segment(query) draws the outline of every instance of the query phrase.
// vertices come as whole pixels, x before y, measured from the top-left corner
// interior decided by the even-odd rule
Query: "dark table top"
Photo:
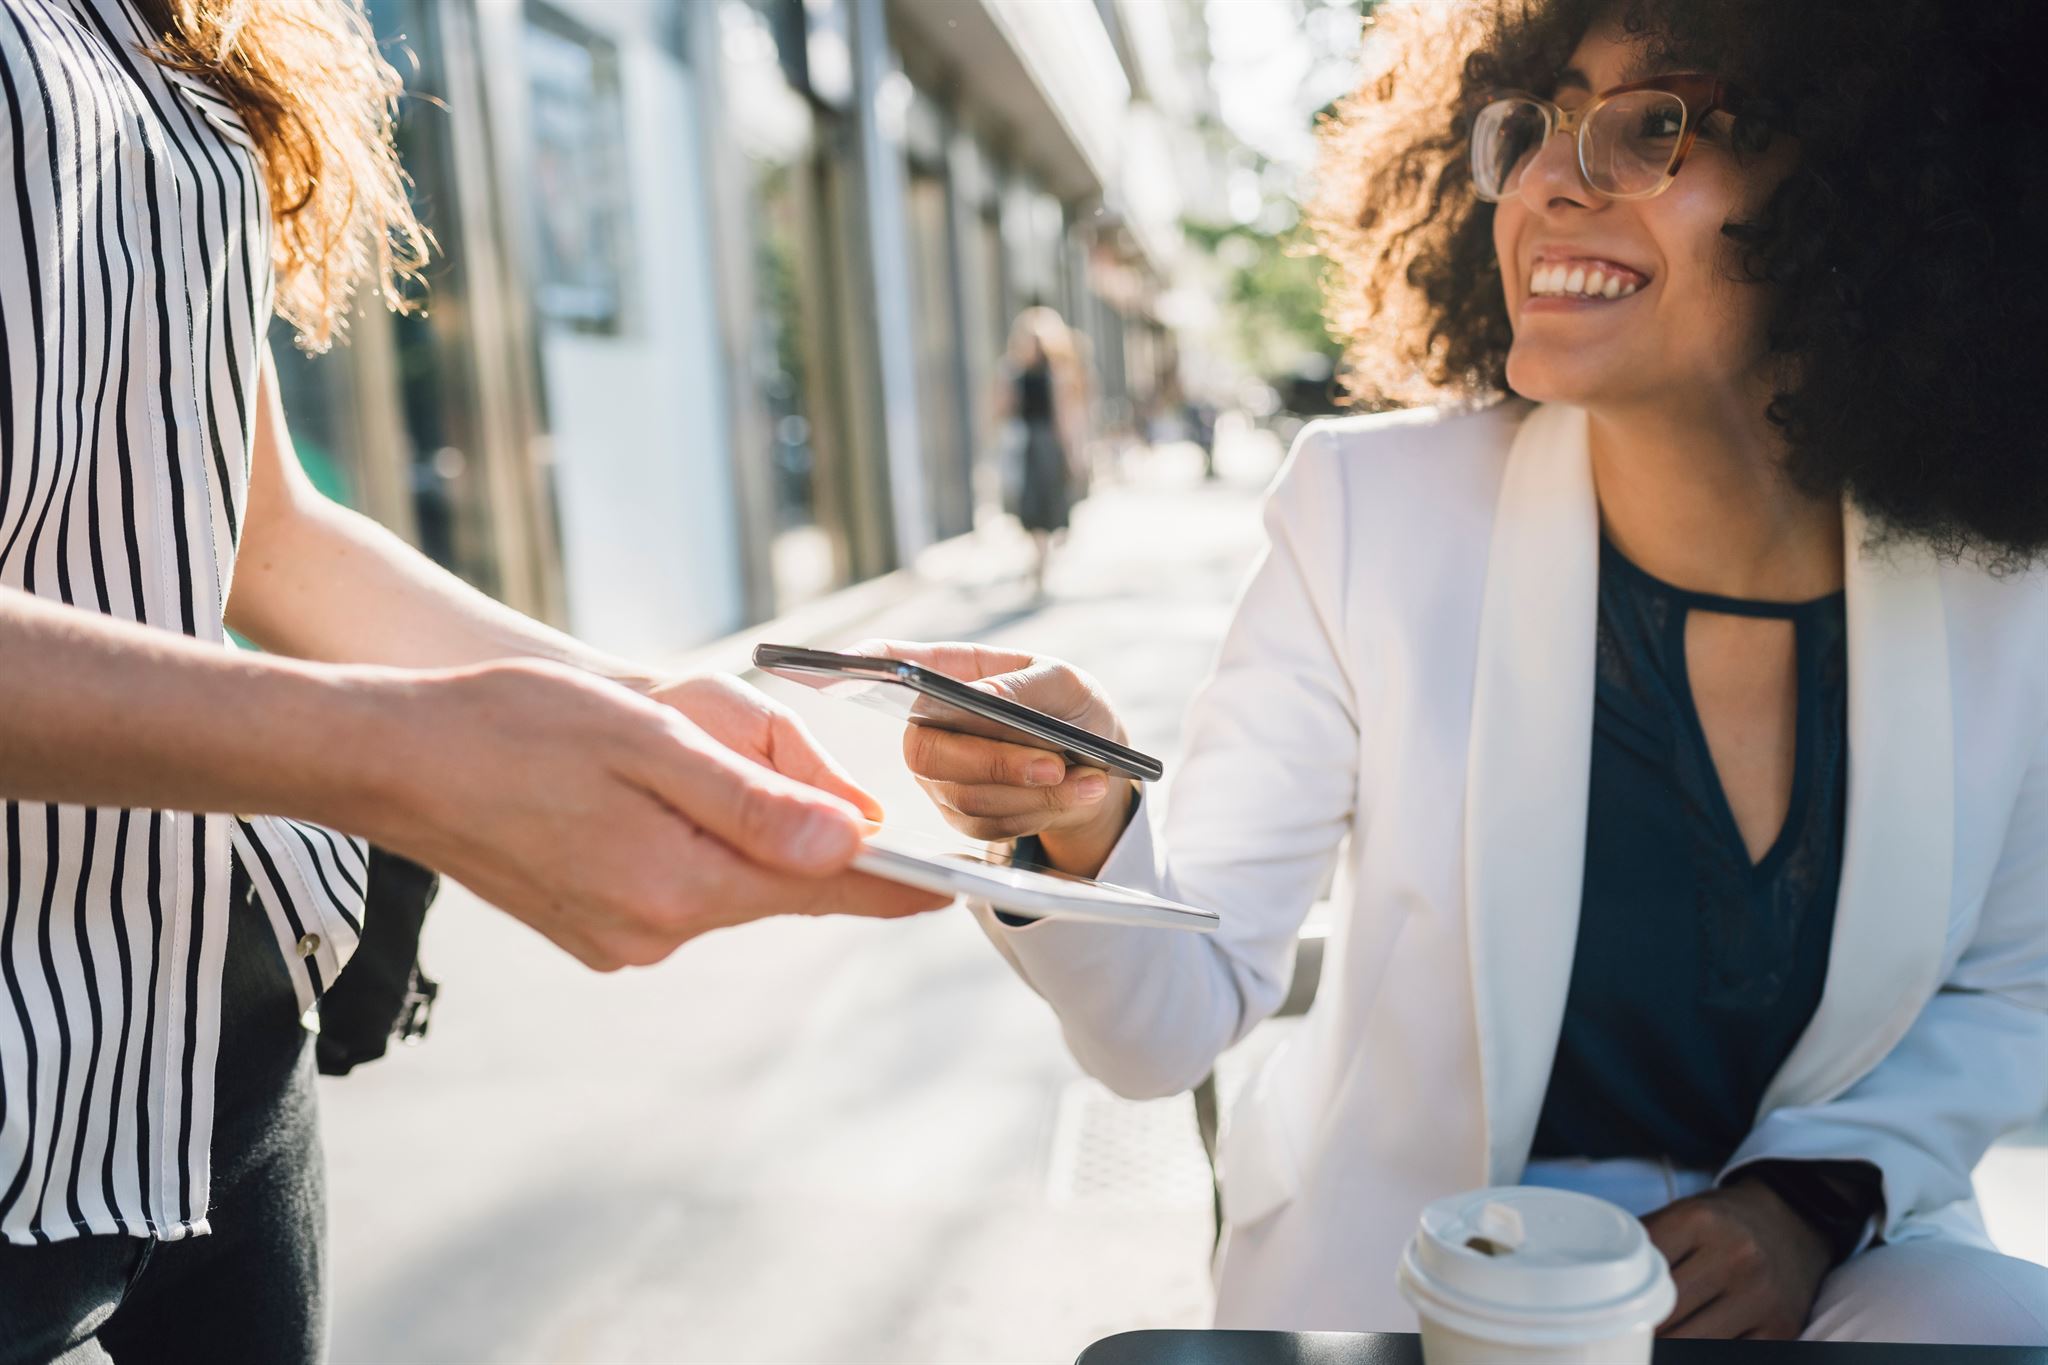
[[[1130,1332],[1104,1339],[1086,1350],[1075,1365],[1423,1365],[1419,1338],[1409,1334],[1295,1333],[1235,1331],[1155,1330]],[[1668,1340],[1656,1343],[1654,1365],[2048,1365],[2048,1347],[1978,1347]]]

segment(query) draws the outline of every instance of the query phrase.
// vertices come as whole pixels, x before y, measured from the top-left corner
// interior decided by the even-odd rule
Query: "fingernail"
[[[1058,784],[1064,777],[1064,765],[1055,759],[1044,759],[1032,762],[1027,769],[1027,779],[1032,785],[1047,786]]]
[[[1084,802],[1093,802],[1101,799],[1106,792],[1107,779],[1102,774],[1092,774],[1079,780],[1075,789],[1077,798]]]

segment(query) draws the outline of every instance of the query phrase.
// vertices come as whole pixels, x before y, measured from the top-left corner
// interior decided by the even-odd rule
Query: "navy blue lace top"
[[[1823,993],[1839,878],[1846,799],[1846,628],[1842,593],[1794,605],[1727,599],[1675,588],[1637,568],[1602,538],[1598,603],[1596,703],[1582,906],[1563,1028],[1532,1154],[1539,1157],[1667,1157],[1684,1168],[1717,1169],[1747,1136],[1766,1087],[1808,1024]],[[1796,762],[1787,818],[1772,847],[1753,863],[1722,790],[1691,694],[1684,646],[1687,617],[1693,610],[1785,619],[1795,628],[1797,669]]]

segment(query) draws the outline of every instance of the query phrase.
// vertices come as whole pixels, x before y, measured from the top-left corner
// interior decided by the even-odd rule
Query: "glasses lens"
[[[1472,134],[1472,171],[1476,193],[1485,201],[1495,202],[1515,196],[1525,165],[1540,148],[1548,132],[1549,122],[1543,106],[1529,99],[1509,98],[1491,102],[1479,112]]]
[[[1659,91],[1637,91],[1618,95],[1600,104],[1583,127],[1579,148],[1583,172],[1592,188],[1603,195],[1619,198],[1642,197],[1659,191],[1668,180],[1685,125],[1685,105],[1676,95]]]

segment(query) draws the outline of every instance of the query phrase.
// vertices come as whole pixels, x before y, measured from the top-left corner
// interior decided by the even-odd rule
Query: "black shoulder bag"
[[[440,878],[434,871],[374,845],[369,849],[362,936],[352,957],[319,1003],[320,1030],[316,1040],[316,1065],[322,1074],[338,1076],[385,1055],[392,1038],[409,1045],[424,1038],[439,985],[424,975],[417,960],[425,914],[439,892]]]

